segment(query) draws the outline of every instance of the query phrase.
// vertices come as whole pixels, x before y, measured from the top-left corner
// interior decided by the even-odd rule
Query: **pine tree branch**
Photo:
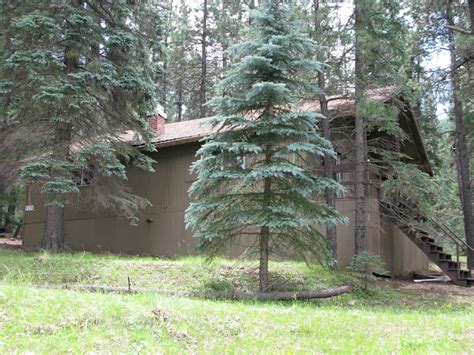
[[[447,25],[446,27],[454,31],[467,35],[473,35],[470,32],[470,31],[454,26],[450,25]]]

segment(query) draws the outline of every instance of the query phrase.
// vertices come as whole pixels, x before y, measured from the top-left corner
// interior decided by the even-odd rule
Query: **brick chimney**
[[[165,130],[165,118],[159,114],[155,114],[155,115],[149,117],[149,126],[151,130],[159,135],[164,134]]]
[[[165,134],[165,130],[166,116],[162,108],[159,104],[157,108],[155,111],[155,113],[148,118],[149,124],[149,128],[154,132],[159,135]]]

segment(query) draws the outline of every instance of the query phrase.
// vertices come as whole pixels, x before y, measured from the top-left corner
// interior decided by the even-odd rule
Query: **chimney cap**
[[[166,119],[166,114],[164,109],[163,106],[158,103],[157,102],[154,109],[151,113],[150,116],[154,116],[158,115]]]

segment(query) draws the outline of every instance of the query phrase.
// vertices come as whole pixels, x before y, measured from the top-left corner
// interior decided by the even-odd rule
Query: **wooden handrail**
[[[432,218],[429,218],[429,220],[433,225],[437,227],[441,234],[440,236],[448,237],[455,244],[456,250],[456,260],[460,266],[459,253],[459,249],[461,245],[470,250],[474,250],[473,248],[469,246],[466,242],[455,233],[447,226],[443,223],[439,222]],[[399,210],[398,213],[403,215],[403,219],[410,219],[414,217],[415,221],[418,219],[423,219],[428,220],[428,219],[421,215],[417,209],[402,201],[398,199],[394,201],[397,205],[397,206],[392,203],[388,202],[383,202],[386,206],[390,206],[393,211],[393,207],[395,207]],[[406,227],[407,227],[416,231],[422,231],[426,233],[432,233],[419,225],[415,225],[411,223],[406,223]],[[460,267],[458,270],[458,278],[460,271]],[[392,217],[397,219],[397,216],[392,216]],[[417,237],[418,239],[418,233],[416,233]]]
[[[474,252],[474,248],[468,245],[466,241],[465,241],[452,231],[448,226],[441,222],[439,222],[432,218],[430,218],[430,221],[436,225],[451,239],[457,243],[461,244],[465,247]]]

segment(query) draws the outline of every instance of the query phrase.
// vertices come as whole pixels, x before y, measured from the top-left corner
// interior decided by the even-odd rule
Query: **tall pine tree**
[[[404,84],[408,81],[405,70],[407,62],[405,46],[406,30],[401,13],[401,9],[398,3],[385,0],[354,0],[354,50],[355,54],[354,69],[355,124],[354,135],[355,153],[353,159],[355,163],[355,252],[359,253],[367,248],[367,235],[368,225],[366,199],[366,192],[368,161],[377,164],[391,164],[384,160],[387,156],[398,161],[400,157],[397,144],[392,141],[401,141],[404,137],[403,132],[399,126],[395,107],[388,107],[382,103],[372,100],[367,93],[369,89],[390,85],[409,94],[411,88]],[[376,132],[383,132],[388,135],[388,139],[380,138],[380,134],[372,134]],[[395,102],[393,106],[399,104]]]
[[[199,159],[193,166],[199,177],[189,190],[195,200],[187,210],[186,221],[200,240],[199,248],[212,256],[219,252],[230,243],[246,235],[256,239],[260,256],[260,292],[268,290],[268,266],[269,252],[291,251],[306,257],[330,258],[331,254],[327,241],[316,229],[317,224],[333,224],[343,220],[336,211],[315,200],[322,197],[326,189],[340,190],[341,186],[333,180],[314,175],[311,170],[311,158],[334,154],[331,144],[317,134],[317,126],[322,116],[314,113],[298,111],[294,108],[299,99],[310,94],[314,95],[314,87],[300,79],[309,71],[317,71],[321,65],[311,59],[315,49],[315,43],[299,32],[299,24],[291,20],[289,7],[270,1],[262,3],[260,11],[254,13],[248,40],[233,47],[232,51],[234,64],[225,75],[219,86],[220,92],[225,94],[210,100],[217,113],[212,122],[219,130],[208,139],[198,152]]]
[[[23,1],[16,6],[2,4],[2,15],[9,21],[5,26],[9,44],[2,56],[1,71],[2,109],[4,126],[14,128],[16,138],[8,147],[29,148],[22,151],[29,159],[22,169],[22,177],[31,183],[38,184],[47,200],[46,226],[41,244],[42,248],[54,251],[63,249],[65,240],[64,225],[64,207],[70,195],[79,192],[77,177],[86,175],[91,183],[102,177],[115,177],[126,179],[124,162],[135,164],[146,169],[151,169],[151,160],[129,146],[120,143],[117,137],[124,131],[130,129],[136,130],[146,142],[151,135],[147,130],[146,115],[152,111],[155,89],[152,78],[154,70],[149,63],[151,45],[144,34],[140,17],[145,13],[138,5],[130,5],[128,1],[74,0],[42,3],[35,1]],[[131,216],[134,210],[143,205],[143,201],[127,192],[119,189],[113,189],[109,199],[103,196],[115,180],[112,179],[99,190],[103,204],[108,205],[112,200],[124,214]]]

